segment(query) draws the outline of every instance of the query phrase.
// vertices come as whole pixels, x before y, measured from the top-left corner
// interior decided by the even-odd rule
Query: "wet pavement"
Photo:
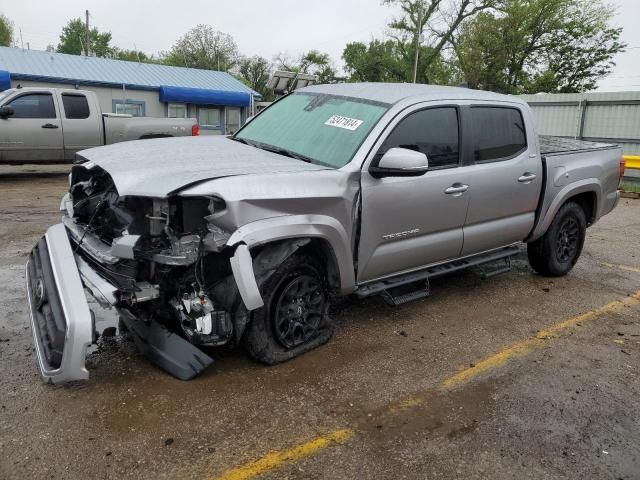
[[[432,297],[391,309],[378,298],[347,302],[338,316],[336,334],[329,344],[286,364],[268,367],[250,361],[240,349],[226,348],[208,350],[217,362],[200,377],[190,382],[178,381],[157,369],[138,353],[127,335],[104,338],[89,359],[90,381],[60,388],[42,384],[37,373],[24,296],[24,265],[27,253],[47,226],[59,220],[58,204],[66,186],[66,177],[0,179],[0,478],[217,478],[248,478],[259,472],[263,478],[626,478],[640,478],[640,302],[617,303],[615,308],[600,308],[628,298],[640,289],[640,200],[623,199],[616,210],[589,230],[584,254],[570,276],[553,280],[533,274],[521,254],[511,272],[483,281],[474,270],[433,281]],[[526,351],[514,350],[525,339],[536,338],[540,330],[569,320],[570,326],[557,335],[536,339],[535,347]],[[349,437],[317,448],[324,434],[349,430]],[[450,384],[461,371],[470,373],[463,383]],[[114,320],[107,311],[98,317],[105,321]],[[242,477],[234,468],[249,465]],[[252,462],[268,456],[259,469]],[[271,451],[291,453],[268,457]],[[499,353],[517,351],[513,357]]]

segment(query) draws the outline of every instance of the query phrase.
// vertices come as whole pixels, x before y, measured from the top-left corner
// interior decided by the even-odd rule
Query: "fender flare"
[[[319,238],[327,241],[334,253],[339,273],[341,294],[351,293],[355,287],[355,275],[353,259],[349,238],[342,224],[333,217],[322,215],[288,215],[260,220],[245,225],[236,230],[227,241],[227,246],[236,247],[236,253],[231,260],[232,271],[243,301],[248,310],[254,310],[263,306],[263,301],[257,285],[251,257],[249,251],[254,247],[282,240],[301,238]]]
[[[569,199],[577,195],[584,193],[594,193],[596,196],[596,205],[594,205],[594,217],[596,221],[601,215],[602,191],[602,187],[599,180],[595,178],[588,178],[569,184],[559,191],[545,212],[543,212],[541,218],[538,222],[527,242],[536,240],[545,234],[560,208]]]

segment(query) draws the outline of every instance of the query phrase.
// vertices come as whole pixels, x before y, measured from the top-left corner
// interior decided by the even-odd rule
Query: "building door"
[[[201,134],[213,134],[218,135],[223,134],[224,124],[222,118],[222,112],[221,108],[213,107],[198,107],[198,122],[200,126]]]
[[[232,135],[236,133],[240,129],[241,123],[241,109],[236,107],[226,107],[226,119],[225,131],[227,135]]]
[[[5,119],[0,119],[0,154],[3,162],[38,162],[59,161],[63,160],[63,137],[60,118],[57,112],[55,99],[51,93],[27,93],[13,98],[3,105],[13,109],[13,114]]]

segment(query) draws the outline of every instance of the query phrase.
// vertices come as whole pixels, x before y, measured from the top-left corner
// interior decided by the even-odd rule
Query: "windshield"
[[[388,108],[388,105],[364,100],[321,94],[299,92],[292,94],[277,102],[245,126],[234,138],[257,147],[314,163],[339,168],[347,164],[373,127]]]

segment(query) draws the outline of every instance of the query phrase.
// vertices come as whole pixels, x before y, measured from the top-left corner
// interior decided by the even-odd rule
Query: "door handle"
[[[47,129],[55,129],[59,128],[59,126],[55,124],[49,123],[42,125],[42,128]]]
[[[529,183],[538,177],[534,174],[529,172],[525,172],[522,176],[518,178],[518,182],[523,183]]]
[[[469,187],[469,185],[458,183],[454,183],[453,185],[444,190],[445,195],[446,194],[461,194],[467,191]]]

